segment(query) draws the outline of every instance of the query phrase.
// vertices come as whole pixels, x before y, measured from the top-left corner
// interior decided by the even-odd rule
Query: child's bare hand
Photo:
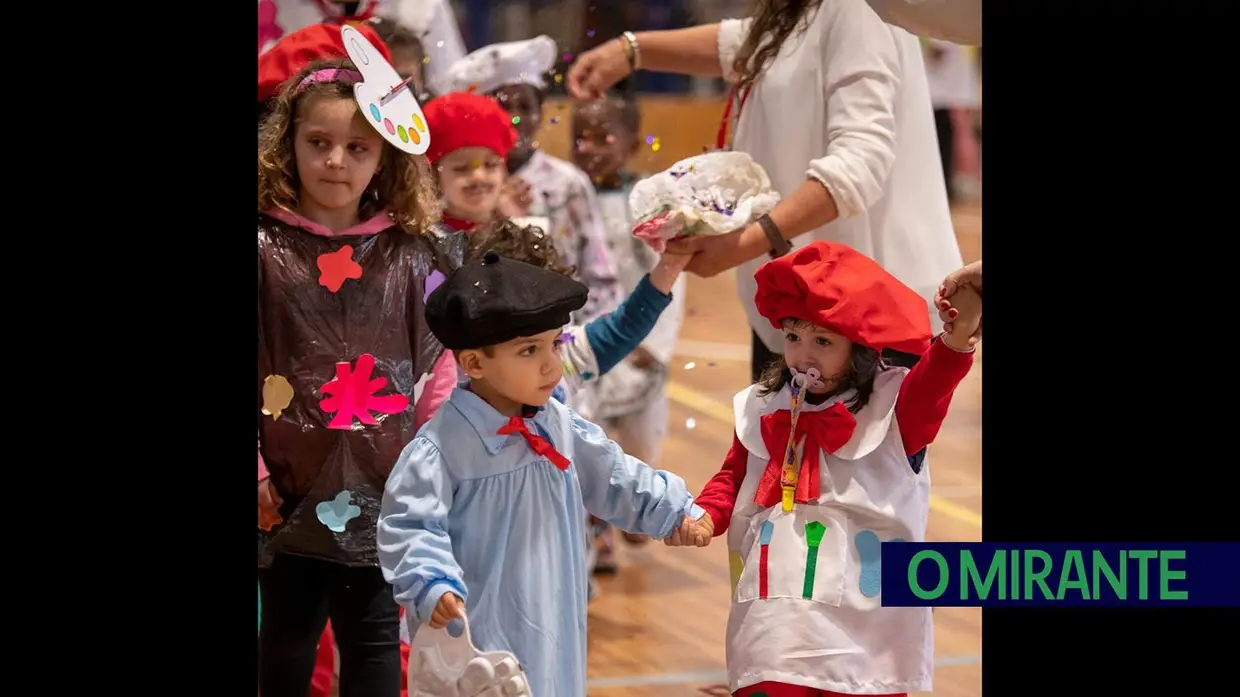
[[[519,177],[509,175],[503,185],[497,207],[501,214],[508,218],[526,216],[533,202],[532,190],[529,184]]]
[[[951,347],[960,350],[968,350],[979,342],[981,337],[982,311],[982,301],[980,293],[970,286],[960,286],[952,295],[950,305],[951,322],[945,324],[943,340]]]
[[[713,537],[714,530],[712,517],[708,514],[695,521],[690,519],[686,516],[670,536],[664,540],[665,545],[672,547],[687,546],[707,547]]]
[[[693,254],[684,254],[665,251],[661,256],[659,261],[650,274],[651,284],[665,295],[669,295],[675,282],[693,258]]]
[[[448,592],[443,595],[437,603],[429,622],[432,628],[441,629],[454,619],[464,618],[464,604],[461,598],[454,593]]]
[[[263,530],[269,530],[283,522],[279,509],[283,502],[279,494],[271,482],[270,477],[258,481],[258,527]]]

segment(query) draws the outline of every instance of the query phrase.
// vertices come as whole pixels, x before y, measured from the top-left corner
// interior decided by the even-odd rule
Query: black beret
[[[520,337],[533,336],[568,324],[571,313],[583,307],[587,298],[587,288],[582,284],[561,274],[487,252],[481,261],[464,265],[452,273],[427,299],[424,315],[431,331],[444,347],[450,350],[474,349],[501,343]]]

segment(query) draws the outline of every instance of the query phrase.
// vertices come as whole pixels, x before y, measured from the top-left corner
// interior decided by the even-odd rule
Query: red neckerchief
[[[820,494],[819,469],[819,452],[824,449],[829,453],[834,453],[851,439],[857,425],[855,418],[841,401],[822,411],[801,411],[797,420],[797,436],[806,438],[796,486],[795,501],[802,504],[815,502]],[[754,499],[755,503],[765,508],[780,504],[782,497],[782,461],[788,445],[791,425],[791,412],[784,408],[761,417],[761,436],[770,456],[770,460],[758,484]]]
[[[447,214],[442,214],[442,222],[446,225],[456,231],[472,232],[479,226],[476,222],[454,217]]]
[[[722,150],[728,146],[728,138],[727,140],[729,120],[735,103],[736,105],[736,120],[739,124],[740,113],[753,87],[752,82],[739,97],[739,103],[737,103],[737,88],[733,87],[729,95],[721,120],[718,132],[716,145],[717,149]]]
[[[560,470],[566,470],[570,464],[569,460],[557,451],[548,440],[529,431],[522,416],[514,416],[509,419],[508,423],[496,432],[500,435],[520,434],[524,438],[531,449],[538,455],[547,458]]]

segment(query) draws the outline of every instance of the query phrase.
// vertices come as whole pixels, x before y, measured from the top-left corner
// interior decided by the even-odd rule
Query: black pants
[[[780,355],[769,350],[756,333],[751,332],[752,336],[751,369],[751,381],[756,383],[765,367]],[[918,361],[920,357],[915,355],[890,350],[883,352],[883,358],[888,364],[911,369]]]
[[[307,697],[315,662],[317,645],[329,616],[340,657],[339,697],[399,697],[401,686],[399,608],[378,567],[355,568],[297,556],[277,554],[270,568],[258,570],[262,599],[262,618],[259,636],[259,697]]]

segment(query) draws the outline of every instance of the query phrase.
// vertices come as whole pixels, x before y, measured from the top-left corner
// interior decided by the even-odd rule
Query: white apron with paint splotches
[[[790,407],[790,388],[763,397],[754,385],[734,396],[737,437],[748,451],[747,467],[727,533],[734,588],[733,601],[727,627],[727,664],[732,691],[768,680],[847,694],[883,694],[930,691],[932,684],[933,633],[930,608],[881,608],[880,581],[880,542],[895,540],[923,541],[929,509],[928,459],[918,475],[909,467],[893,409],[907,369],[891,367],[879,373],[868,405],[856,414],[857,426],[853,436],[836,454],[820,456],[820,495],[814,504],[797,504],[786,514],[779,503],[764,509],[753,502],[756,489],[770,458],[761,436],[761,416]],[[827,409],[838,397],[817,405],[801,404],[802,413]],[[819,530],[822,534],[816,547],[808,543]],[[764,574],[768,592],[761,596]]]

